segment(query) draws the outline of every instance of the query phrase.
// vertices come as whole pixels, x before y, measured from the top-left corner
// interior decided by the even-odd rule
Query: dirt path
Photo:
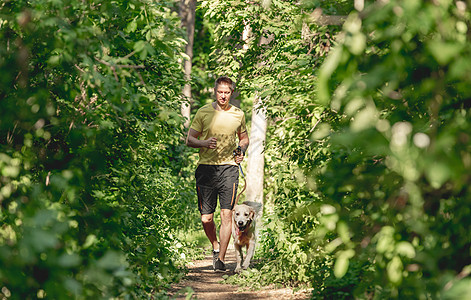
[[[186,294],[177,295],[177,291],[190,287],[193,289],[194,293],[191,299],[218,300],[241,299],[272,299],[283,300],[292,299],[294,300],[309,299],[309,291],[293,293],[291,289],[286,288],[280,289],[272,289],[268,288],[256,291],[246,290],[238,286],[221,283],[223,275],[234,275],[235,263],[235,250],[230,246],[226,255],[226,265],[230,271],[223,273],[214,272],[212,268],[212,257],[208,254],[204,260],[200,260],[194,261],[192,265],[188,266],[189,270],[188,274],[179,284],[175,285],[169,295],[174,299],[185,299]]]

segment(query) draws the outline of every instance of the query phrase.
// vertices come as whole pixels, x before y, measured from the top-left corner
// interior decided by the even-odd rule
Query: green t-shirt
[[[226,111],[219,111],[215,109],[212,104],[207,104],[198,110],[190,128],[201,133],[200,139],[205,140],[214,137],[217,139],[217,147],[214,149],[204,148],[200,148],[199,156],[200,158],[198,164],[219,165],[237,165],[234,160],[233,154],[233,150],[237,148],[237,134],[240,133],[246,132],[246,127],[245,116],[242,110],[236,107],[231,105],[230,109]]]

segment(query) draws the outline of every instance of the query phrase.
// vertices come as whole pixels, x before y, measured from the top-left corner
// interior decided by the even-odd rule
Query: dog
[[[234,271],[238,273],[248,268],[255,251],[256,237],[256,228],[255,223],[256,217],[260,211],[262,206],[260,203],[251,201],[246,201],[241,204],[235,206],[233,210],[232,233],[234,243],[234,247],[236,251],[236,257],[237,263]],[[245,245],[246,249],[246,256],[244,261],[242,249]]]

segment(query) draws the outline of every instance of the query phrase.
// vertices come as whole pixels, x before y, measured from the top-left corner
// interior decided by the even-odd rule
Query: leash
[[[241,166],[240,163],[238,165],[240,173],[241,173],[244,180],[244,187],[241,192],[237,195],[236,200],[234,206],[237,205],[239,199],[242,193],[245,191],[247,184],[245,175]],[[233,155],[234,157],[240,155],[242,151],[240,146],[239,145],[237,149],[233,151]]]
[[[244,186],[241,192],[237,195],[235,203],[236,206],[241,195],[245,190],[247,185],[245,176],[242,170],[242,168],[240,164],[238,164],[239,168],[240,171],[244,180]]]
[[[240,172],[242,175],[245,181],[245,176],[241,166],[239,163],[238,165]]]

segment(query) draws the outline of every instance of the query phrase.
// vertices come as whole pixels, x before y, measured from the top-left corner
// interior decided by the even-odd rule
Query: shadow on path
[[[228,272],[214,272],[212,266],[212,255],[207,255],[204,260],[193,261],[193,265],[188,266],[189,272],[185,278],[179,283],[173,286],[168,295],[173,299],[186,299],[186,292],[183,291],[187,288],[191,288],[194,292],[191,299],[220,300],[239,299],[245,299],[249,300],[256,299],[275,299],[279,300],[292,299],[309,299],[308,295],[304,293],[293,294],[292,289],[278,289],[251,291],[245,290],[241,287],[228,284],[222,283],[224,275],[233,276],[236,264],[235,249],[230,245],[225,259]]]

